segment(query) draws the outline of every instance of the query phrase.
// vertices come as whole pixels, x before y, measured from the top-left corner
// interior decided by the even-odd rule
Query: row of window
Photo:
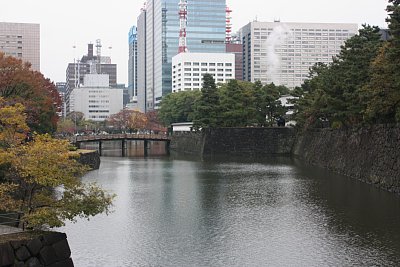
[[[205,68],[201,68],[201,71],[206,72],[208,71],[213,72],[217,71],[220,72],[232,72],[232,69],[222,69],[208,68],[210,69]],[[200,68],[184,68],[184,71],[200,71]],[[172,72],[174,73],[182,71],[180,70],[182,69],[178,69],[178,70]]]
[[[333,31],[340,32],[349,32],[349,30],[341,29],[289,29],[292,31],[297,31],[295,32],[302,31],[314,31],[321,32],[319,31],[328,32],[326,31],[333,32]],[[275,30],[272,28],[254,28],[254,31],[271,31]]]
[[[200,62],[202,63],[198,62],[184,62],[184,66],[224,66],[224,63],[214,63]],[[232,63],[225,63],[225,66],[232,66]],[[178,66],[181,66],[181,63],[179,63]],[[176,66],[173,66],[173,68],[176,68]]]

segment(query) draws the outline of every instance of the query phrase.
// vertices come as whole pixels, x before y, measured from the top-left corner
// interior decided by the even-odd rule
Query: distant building
[[[240,43],[227,43],[226,46],[226,52],[229,53],[233,53],[235,56],[235,79],[239,80],[243,80],[243,51],[242,44]]]
[[[380,29],[380,31],[379,31],[381,35],[381,40],[386,41],[388,41],[390,38],[390,34],[388,29]]]
[[[56,87],[61,99],[61,111],[59,113],[59,117],[64,118],[66,117],[66,103],[65,99],[66,91],[66,83],[64,82],[57,82],[56,85]]]
[[[128,90],[130,98],[134,97],[133,96],[137,97],[137,68],[138,70],[137,59],[138,55],[137,50],[137,30],[136,26],[132,26],[129,32],[129,49],[128,70]]]
[[[6,55],[15,57],[20,59],[26,62],[30,62],[33,70],[40,71],[40,24],[22,23],[16,23],[0,22],[0,51],[5,53]]]
[[[146,10],[143,8],[137,20],[137,48],[138,52],[137,57],[137,104],[139,111],[145,113],[146,111],[146,52],[147,54],[146,47]]]
[[[96,121],[103,121],[110,117],[110,115],[118,113],[119,111],[123,109],[123,89],[111,88],[109,85],[109,78],[108,74],[85,74],[83,84],[80,88],[74,88],[71,93],[72,97],[71,96],[72,105],[75,109],[71,111],[83,112],[85,119]]]
[[[180,53],[172,58],[172,92],[195,90],[201,90],[202,86],[202,78],[204,74],[209,73],[214,77],[216,83],[224,83],[232,79],[235,79],[235,55],[228,53]]]
[[[68,114],[74,110],[73,104],[74,102],[72,98],[75,97],[71,94],[74,88],[78,88],[84,83],[84,79],[85,75],[90,74],[107,74],[109,77],[109,87],[115,88],[117,85],[117,65],[111,63],[110,57],[104,56],[100,56],[100,58],[96,55],[94,55],[94,44],[88,44],[88,54],[83,56],[80,60],[73,63],[69,63],[66,70],[66,113]]]
[[[319,62],[326,63],[332,62],[332,57],[340,53],[341,47],[347,39],[358,33],[358,24],[334,23],[303,23],[263,22],[253,21],[241,28],[239,32],[243,48],[243,79],[252,82],[259,80],[264,84],[273,82],[278,85],[284,85],[291,88],[301,85],[308,76],[310,67]]]

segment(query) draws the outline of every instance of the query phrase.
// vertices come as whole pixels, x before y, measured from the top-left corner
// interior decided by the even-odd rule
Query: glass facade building
[[[146,110],[156,109],[160,103],[163,96],[172,92],[172,57],[178,53],[179,30],[179,0],[148,0],[146,4]],[[225,53],[226,0],[192,0],[188,2],[187,11],[188,11],[187,24],[187,44],[189,52],[220,53]]]
[[[137,94],[137,30],[136,26],[132,26],[129,32],[129,49],[128,70],[128,91],[131,99],[134,95],[136,98]]]

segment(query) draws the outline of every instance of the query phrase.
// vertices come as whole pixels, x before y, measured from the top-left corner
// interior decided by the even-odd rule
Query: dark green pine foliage
[[[362,98],[364,97],[362,89],[371,79],[371,75],[370,66],[372,61],[377,55],[382,43],[380,39],[379,28],[363,25],[358,34],[347,40],[340,53],[333,61],[330,65],[318,64],[311,68],[310,73],[310,79],[305,82],[302,87],[305,93],[304,98],[299,100],[297,108],[298,112],[297,119],[299,123],[308,126],[316,127],[323,122],[328,124],[333,127],[345,127],[361,123],[363,122],[363,114],[366,105]]]
[[[387,19],[391,38],[381,49],[376,59],[372,65],[372,80],[366,85],[364,89],[368,103],[365,113],[367,119],[373,123],[387,123],[400,122],[400,38],[400,0],[389,0],[389,4],[386,9],[389,15]]]
[[[220,126],[220,101],[215,82],[211,74],[205,74],[203,77],[203,86],[201,92],[200,98],[196,101],[194,114],[193,115],[193,123],[195,128],[214,128]]]
[[[192,121],[193,117],[194,108],[195,102],[199,99],[201,94],[200,91],[183,91],[181,92],[173,93],[169,94],[163,98],[160,108],[158,112],[158,115],[162,123],[166,126],[170,125],[171,123],[188,122]]]
[[[226,84],[225,90],[221,90],[221,98],[220,102],[221,116],[221,122],[223,126],[228,127],[243,127],[247,125],[248,113],[247,107],[245,105],[245,93],[243,89],[236,80],[231,80]]]

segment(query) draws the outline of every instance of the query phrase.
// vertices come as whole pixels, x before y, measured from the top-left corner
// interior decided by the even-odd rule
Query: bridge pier
[[[171,142],[167,141],[165,143],[165,153],[166,151],[167,155],[170,155],[170,151],[169,146],[170,148],[170,143]]]
[[[149,143],[148,145],[148,140],[144,140],[144,156],[147,157],[148,155],[148,147]]]
[[[98,145],[99,155],[102,156],[102,141],[98,141]]]
[[[121,143],[122,157],[125,157],[126,155],[126,141],[127,140],[123,139],[122,138]]]

